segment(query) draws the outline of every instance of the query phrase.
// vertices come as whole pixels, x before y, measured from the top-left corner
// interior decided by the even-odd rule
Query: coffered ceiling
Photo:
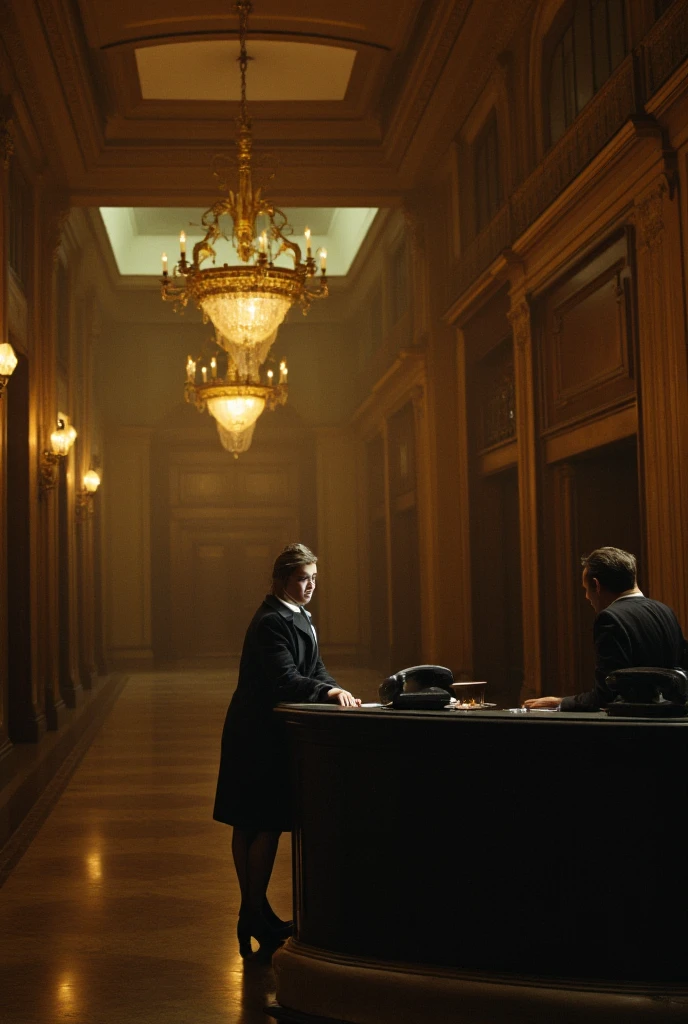
[[[490,66],[489,54],[480,52],[481,45],[497,52],[533,0],[394,0],[255,0],[249,23],[248,95],[257,163],[275,201],[292,206],[376,206],[397,204],[404,190],[413,186],[443,127],[446,113],[468,103]],[[216,193],[209,167],[216,152],[232,153],[239,81],[236,62],[238,18],[230,0],[0,0],[0,93],[11,95],[21,121],[33,124],[49,149],[73,203],[109,206],[196,206],[210,202]],[[467,85],[459,73],[474,71]]]

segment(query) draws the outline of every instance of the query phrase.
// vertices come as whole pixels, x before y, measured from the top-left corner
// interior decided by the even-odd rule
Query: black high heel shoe
[[[293,920],[283,920],[275,913],[266,897],[263,904],[262,912],[263,916],[269,925],[284,939],[289,938],[293,933]]]
[[[278,929],[273,928],[266,920],[262,913],[258,913],[242,910],[239,916],[237,927],[237,934],[240,954],[244,959],[254,957],[260,959],[269,959],[274,952],[288,936],[280,933]],[[250,943],[253,936],[259,943],[260,949],[254,954]]]

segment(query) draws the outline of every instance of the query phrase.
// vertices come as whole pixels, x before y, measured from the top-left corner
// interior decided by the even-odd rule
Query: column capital
[[[666,178],[662,177],[646,192],[636,202],[637,219],[642,245],[647,248],[652,248],[657,242],[664,230],[664,196],[670,196],[670,190]]]
[[[530,341],[531,329],[531,314],[530,305],[526,297],[522,296],[513,303],[507,315],[512,327],[515,344],[520,351],[524,350]]]

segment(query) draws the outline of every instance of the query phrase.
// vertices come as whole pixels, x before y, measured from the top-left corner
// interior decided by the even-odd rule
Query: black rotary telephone
[[[449,702],[452,695],[451,686],[454,680],[451,670],[445,667],[436,665],[419,665],[403,669],[385,679],[379,687],[380,700],[383,705],[402,710],[438,710],[444,708]]]

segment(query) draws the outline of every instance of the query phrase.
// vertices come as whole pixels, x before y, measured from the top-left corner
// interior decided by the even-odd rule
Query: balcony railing
[[[458,259],[457,273],[459,294],[463,293],[496,258],[522,235],[602,150],[632,116],[643,115],[645,104],[688,56],[688,0],[680,0],[655,25],[639,49],[629,54],[528,178],[514,191],[487,226],[469,244]]]

